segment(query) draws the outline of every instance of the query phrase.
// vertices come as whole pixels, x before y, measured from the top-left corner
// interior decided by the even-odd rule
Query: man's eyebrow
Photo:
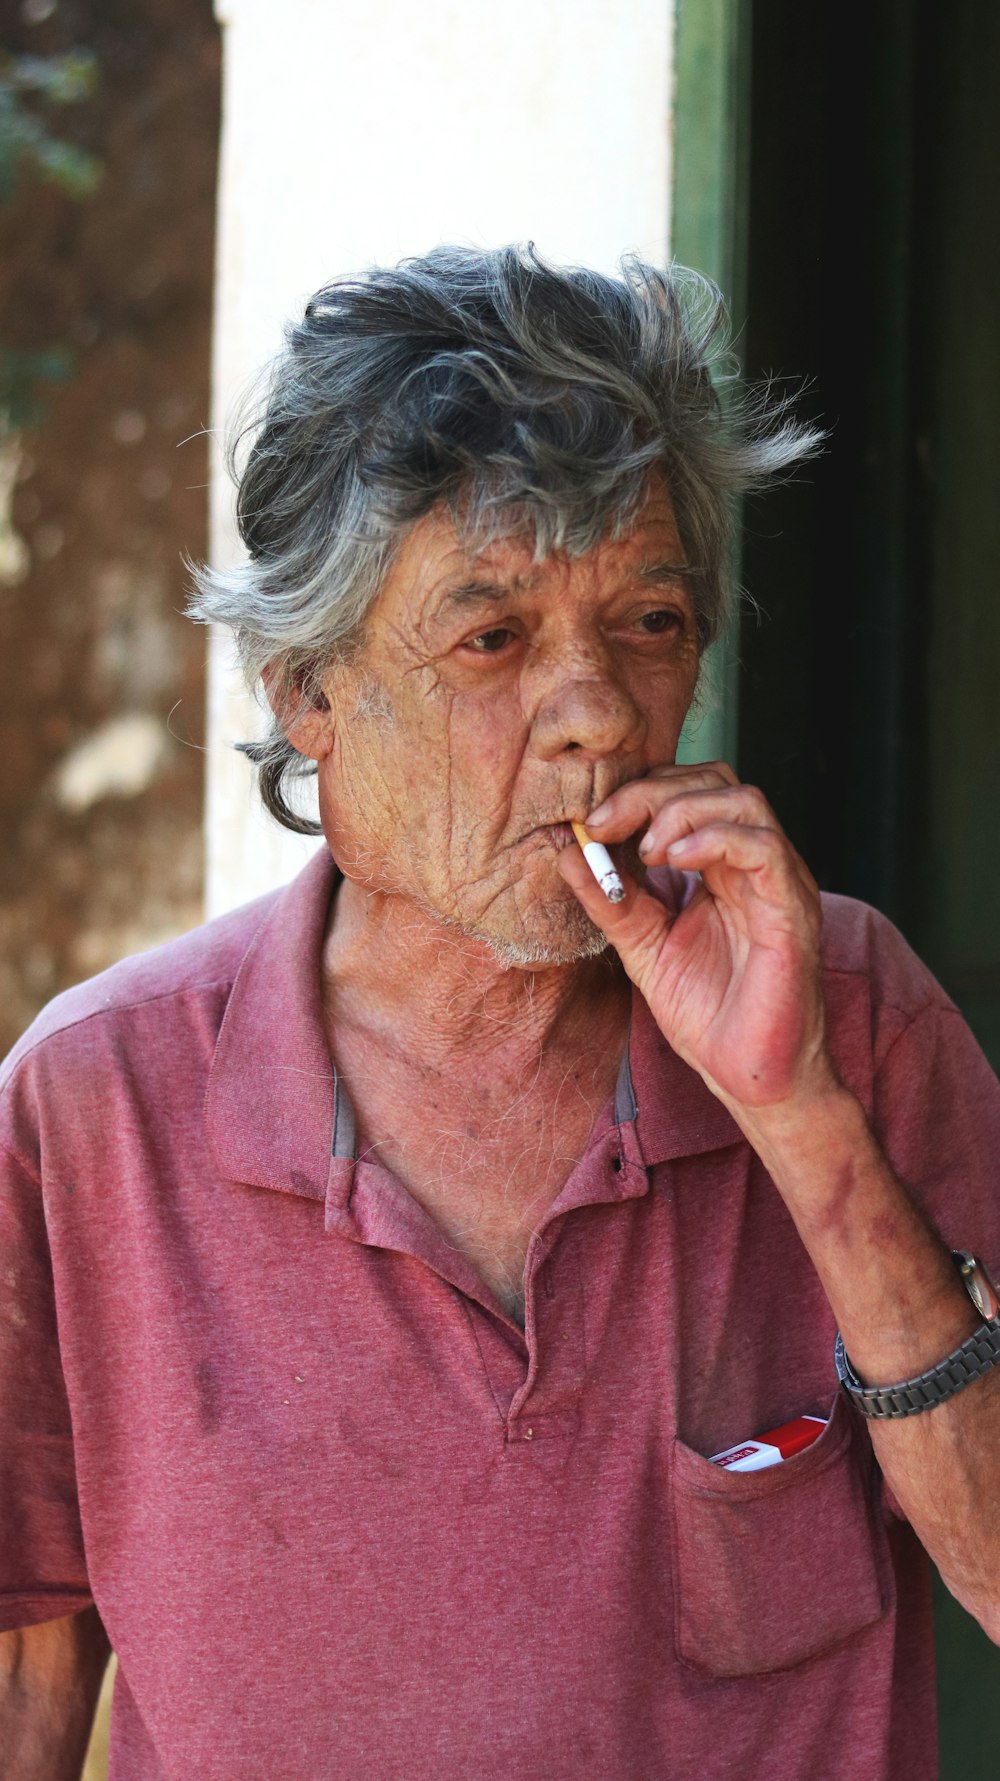
[[[488,607],[519,597],[530,591],[531,578],[514,576],[508,580],[478,578],[455,585],[444,592],[438,610],[443,611],[451,608]],[[700,570],[689,564],[666,559],[642,566],[637,571],[640,580],[662,585],[672,583],[689,583],[699,576]]]
[[[442,597],[441,607],[458,606],[468,606],[498,604],[512,597],[516,598],[527,590],[527,583],[524,579],[515,577],[508,581],[479,579],[460,584],[447,590]]]
[[[649,564],[643,565],[639,572],[641,579],[661,584],[678,581],[684,583],[697,579],[701,573],[696,566],[671,560],[662,560]]]

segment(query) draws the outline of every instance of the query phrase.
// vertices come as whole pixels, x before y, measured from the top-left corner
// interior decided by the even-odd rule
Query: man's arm
[[[110,1653],[109,1640],[95,1608],[91,1607],[77,1614],[0,1634],[0,1748],[3,1752],[3,1781],[79,1781],[101,1684]]]
[[[954,1262],[895,1175],[854,1096],[841,1088],[825,1098],[779,1109],[732,1110],[782,1195],[822,1281],[852,1365],[865,1384],[889,1387],[935,1366],[982,1323],[961,1283]],[[872,1419],[867,1424],[883,1475],[949,1589],[1000,1644],[1000,1501],[995,1484],[1000,1450],[1000,1366],[936,1407],[905,1418]]]
[[[889,1164],[855,1097],[840,1082],[827,1046],[821,962],[822,907],[817,886],[758,789],[740,785],[725,762],[666,767],[619,788],[585,823],[596,840],[619,842],[645,829],[638,853],[649,866],[670,862],[700,875],[700,883],[676,918],[640,885],[628,883],[625,901],[611,905],[597,887],[577,848],[559,853],[558,867],[588,913],[611,940],[669,1042],[731,1112],[781,1193],[824,1286],[852,1365],[866,1385],[889,1388],[941,1362],[973,1332],[979,1321],[948,1253]],[[945,1402],[909,1418],[870,1428],[888,1485],[952,1591],[1000,1644],[1000,1514],[995,1483],[1000,1452],[1000,1368]]]

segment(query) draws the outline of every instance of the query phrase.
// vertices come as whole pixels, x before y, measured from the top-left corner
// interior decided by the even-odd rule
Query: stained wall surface
[[[42,112],[51,131],[93,152],[104,166],[95,194],[80,203],[55,186],[24,180],[14,201],[0,205],[0,346],[13,350],[66,349],[70,375],[49,387],[41,423],[2,442],[0,595],[0,1044],[5,1050],[52,993],[201,920],[204,634],[181,616],[186,577],[180,554],[206,549],[210,338],[219,100],[219,37],[208,0],[30,0],[3,10],[0,40],[7,51],[44,57],[83,47],[97,58],[97,86],[83,103]]]

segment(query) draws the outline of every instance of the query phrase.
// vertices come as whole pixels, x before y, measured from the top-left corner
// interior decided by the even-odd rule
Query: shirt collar
[[[735,1120],[694,1069],[683,1061],[664,1038],[642,996],[634,990],[629,1047],[629,1064],[636,1110],[636,1131],[642,1158],[647,1165],[721,1149],[746,1141]]]
[[[352,1110],[331,1063],[321,998],[321,959],[330,901],[340,877],[329,851],[322,847],[286,889],[276,895],[248,947],[235,978],[211,1066],[206,1103],[208,1137],[225,1178],[320,1200],[326,1197],[331,1157],[350,1159],[354,1153]],[[661,1034],[643,998],[634,991],[628,1056],[615,1093],[615,1124],[632,1126],[640,1159],[647,1165],[727,1147],[743,1140],[735,1121],[694,1070],[684,1063]],[[682,907],[688,887],[680,873],[660,876],[657,891],[673,909]]]
[[[229,1179],[322,1200],[325,1196],[336,1108],[335,1077],[325,1033],[321,994],[321,960],[329,903],[340,875],[325,846],[273,901],[244,956],[235,979],[213,1057],[206,1100],[206,1119],[210,1141],[223,1175]]]

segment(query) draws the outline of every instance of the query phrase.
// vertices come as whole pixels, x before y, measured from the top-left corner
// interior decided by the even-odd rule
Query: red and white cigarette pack
[[[712,1462],[731,1470],[744,1472],[762,1469],[781,1463],[812,1444],[826,1426],[826,1419],[809,1415],[799,1417],[754,1439],[743,1442],[711,1456]]]

